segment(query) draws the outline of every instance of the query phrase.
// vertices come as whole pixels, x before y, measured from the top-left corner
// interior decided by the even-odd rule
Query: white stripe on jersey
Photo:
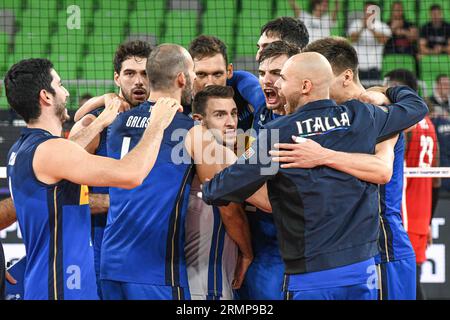
[[[212,243],[214,223],[214,218],[213,207],[206,204],[196,195],[200,190],[200,183],[197,176],[195,176],[191,187],[188,210],[185,223],[185,252],[188,275],[189,287],[192,296],[203,296],[205,300],[208,293],[208,277],[210,268],[215,268],[209,262],[211,249],[215,250],[216,244]],[[224,245],[222,255],[222,260],[217,262],[221,264],[222,276],[222,300],[229,300],[233,299],[232,284],[237,261],[238,251],[237,247],[233,240],[225,233]]]

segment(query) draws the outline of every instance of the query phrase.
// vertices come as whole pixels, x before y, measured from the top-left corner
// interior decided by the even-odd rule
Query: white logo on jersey
[[[14,166],[16,158],[16,155],[18,155],[14,152],[12,152],[12,153],[9,160],[8,164],[11,166]]]
[[[339,120],[337,117],[330,118],[328,117],[318,117],[312,118],[305,120],[296,122],[300,136],[311,136],[321,134],[329,131],[347,128],[350,126],[350,121],[347,112],[343,112]]]
[[[429,129],[429,126],[426,120],[427,119],[422,119],[419,123],[419,125],[421,128],[427,130],[425,129]]]
[[[81,289],[81,270],[79,266],[75,265],[70,265],[67,269],[66,273],[69,275],[66,282],[67,288],[71,290],[77,289]]]
[[[126,123],[126,127],[139,128],[146,128],[149,122],[149,117],[137,116],[129,116]]]

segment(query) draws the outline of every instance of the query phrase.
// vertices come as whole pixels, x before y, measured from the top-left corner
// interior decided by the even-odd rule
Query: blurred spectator
[[[445,109],[437,105],[435,105],[429,102],[430,113],[430,117],[435,127],[439,143],[440,151],[440,167],[450,167],[450,115],[447,109]],[[441,186],[440,190],[443,191],[450,192],[450,178],[443,178],[441,182]]]
[[[358,54],[359,62],[359,78],[362,80],[376,80],[380,79],[382,62],[382,57],[384,46],[391,36],[392,34],[389,26],[380,20],[380,11],[378,6],[373,2],[366,2],[364,8],[365,17],[361,19],[354,20],[348,30],[348,34]]]
[[[430,103],[433,105],[436,112],[443,112],[435,107],[437,106],[443,109],[447,112],[450,112],[450,79],[447,75],[441,74],[436,77],[435,83],[433,87],[433,95],[429,99]]]
[[[90,93],[87,93],[83,94],[80,98],[78,106],[80,107],[90,99],[93,97]]]
[[[339,1],[335,1],[335,6],[331,14],[328,13],[329,9],[329,0],[310,0],[310,9],[311,10],[307,11],[300,7],[295,0],[289,0],[289,3],[292,8],[294,12],[295,17],[303,21],[309,33],[310,42],[326,37],[329,37],[331,34],[331,30],[336,24],[337,17],[337,13],[339,9]]]
[[[385,46],[384,53],[387,54],[409,54],[416,55],[417,52],[416,47],[416,43],[418,39],[418,31],[416,27],[410,22],[405,20],[403,5],[401,1],[397,1],[392,4],[390,21],[388,23],[389,27],[391,28],[392,36],[388,41]]]
[[[431,21],[423,26],[420,31],[419,53],[422,55],[425,54],[450,54],[450,25],[443,20],[442,11],[441,7],[436,4],[430,7],[430,13]]]

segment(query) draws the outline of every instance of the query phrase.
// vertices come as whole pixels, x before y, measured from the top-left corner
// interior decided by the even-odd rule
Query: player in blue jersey
[[[150,93],[148,79],[146,72],[146,65],[147,59],[151,52],[151,48],[149,44],[143,41],[135,40],[120,45],[116,51],[114,58],[114,79],[115,83],[119,88],[119,97],[123,99],[130,107],[134,107],[147,100]],[[109,206],[109,189],[106,187],[90,187],[90,201],[96,203],[97,213],[92,216],[93,242],[94,250],[95,268],[100,299],[102,297],[101,288],[99,281],[101,245]],[[111,95],[108,95],[93,99],[87,102],[89,108],[93,105],[98,106],[100,102],[102,106],[88,113],[75,123],[70,132],[70,137],[76,136],[84,128],[94,121],[104,109],[104,99],[111,99]],[[106,156],[106,142],[107,130],[103,130],[100,134],[96,136],[87,148],[88,151],[97,155]],[[84,111],[80,111],[77,116],[79,116]],[[87,105],[82,108],[86,109]]]
[[[252,260],[252,253],[249,229],[245,214],[241,206],[234,204],[224,212],[224,207],[220,208],[207,205],[196,195],[200,190],[200,180],[197,174],[193,180],[185,226],[186,230],[186,238],[185,251],[190,291],[192,299],[213,300],[228,300],[233,299],[233,290],[240,287],[248,267]],[[193,109],[193,118],[213,134],[218,143],[235,151],[237,135],[238,112],[237,107],[233,99],[235,93],[231,87],[219,85],[210,85],[197,93],[194,97],[192,105]],[[199,166],[198,171],[203,169]],[[191,154],[192,150],[187,150]]]
[[[193,40],[190,44],[189,51],[194,61],[194,65],[196,76],[194,83],[194,94],[200,91],[207,86],[212,85],[219,85],[223,86],[228,85],[233,87],[235,94],[234,99],[238,109],[238,128],[245,131],[251,128],[253,119],[253,113],[260,109],[264,104],[264,96],[259,86],[258,79],[252,74],[246,71],[234,71],[233,66],[228,60],[227,47],[218,37],[202,35]]]
[[[158,152],[165,127],[169,125],[179,107],[174,100],[164,99],[156,109],[150,122],[156,124],[146,132],[138,146],[130,154],[119,161],[89,154],[83,149],[92,139],[115,119],[121,103],[115,101],[106,107],[104,112],[85,130],[91,131],[75,142],[60,138],[63,122],[68,119],[66,101],[69,95],[50,61],[45,59],[28,59],[20,62],[12,66],[5,77],[5,85],[8,102],[15,111],[24,118],[27,126],[18,140],[9,151],[7,173],[10,190],[27,252],[27,264],[25,274],[25,299],[97,299],[97,294],[92,247],[90,243],[90,225],[89,198],[86,184],[96,186],[114,186],[126,188],[132,188],[140,184],[153,166]]]
[[[226,204],[230,201],[241,201],[250,195],[266,181],[279,237],[281,250],[286,269],[285,288],[286,299],[377,299],[376,285],[377,277],[373,258],[377,252],[378,222],[377,204],[378,200],[377,187],[346,174],[327,167],[308,169],[279,169],[275,163],[266,160],[278,136],[280,142],[289,142],[293,134],[306,134],[328,147],[334,146],[338,149],[353,152],[374,153],[376,141],[406,128],[420,120],[427,112],[427,106],[414,92],[404,87],[388,90],[387,94],[396,104],[383,109],[353,100],[339,106],[327,98],[333,76],[331,67],[326,59],[319,54],[310,52],[296,55],[286,62],[281,73],[281,78],[276,85],[285,97],[290,115],[270,122],[259,135],[250,152],[237,163],[226,169],[203,187],[203,198],[208,203],[218,205]]]
[[[403,179],[404,139],[403,133],[377,145],[375,158],[373,156],[336,153],[321,149],[320,146],[311,141],[298,145],[290,145],[296,151],[283,153],[287,157],[293,157],[304,167],[310,168],[314,166],[327,165],[355,176],[363,180],[380,184],[380,231],[379,246],[380,254],[376,256],[376,262],[379,267],[380,277],[380,299],[399,300],[415,300],[415,271],[414,267],[415,255],[410,241],[402,223],[401,212],[401,206]],[[330,91],[331,97],[340,104],[349,99],[366,98],[369,93],[362,87],[357,76],[358,64],[357,54],[347,40],[341,38],[331,37],[315,41],[307,46],[304,51],[318,52],[324,55],[331,63],[336,80]],[[381,182],[373,174],[385,171],[385,177],[381,177]],[[377,99],[379,104],[387,103],[389,102]],[[383,163],[389,166],[389,170],[383,169]],[[382,180],[391,175],[391,179]],[[379,159],[383,160],[380,164]]]
[[[177,114],[165,133],[161,148],[154,167],[141,186],[132,190],[117,188],[110,188],[110,207],[102,245],[100,275],[104,299],[190,299],[184,252],[184,226],[191,182],[193,174],[193,166],[190,160],[183,161],[183,149],[179,147],[185,134],[194,124],[192,119],[184,114]],[[146,68],[150,86],[149,102],[144,103],[121,114],[109,128],[107,140],[108,156],[119,159],[133,149],[143,134],[153,111],[154,101],[163,96],[171,97],[183,105],[190,104],[192,95],[192,83],[195,78],[193,61],[188,52],[178,45],[166,44],[154,49],[148,59]]]
[[[239,299],[273,300],[282,299],[282,287],[284,272],[284,265],[279,251],[275,227],[272,215],[247,204],[246,209],[251,229],[252,239],[252,245],[254,253],[254,259],[248,271],[242,287],[237,292]],[[259,81],[265,95],[266,105],[256,112],[253,127],[255,137],[258,133],[260,128],[267,123],[285,114],[285,99],[279,95],[278,90],[273,86],[279,77],[279,74],[285,62],[292,56],[300,52],[298,48],[283,41],[276,41],[271,43],[263,49],[259,57]]]

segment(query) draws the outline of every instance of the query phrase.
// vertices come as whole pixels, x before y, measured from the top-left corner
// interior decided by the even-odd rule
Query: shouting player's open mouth
[[[264,91],[266,102],[267,107],[270,109],[272,108],[270,107],[276,107],[278,106],[280,102],[280,98],[278,93],[276,89],[272,88],[266,88],[262,91]]]

